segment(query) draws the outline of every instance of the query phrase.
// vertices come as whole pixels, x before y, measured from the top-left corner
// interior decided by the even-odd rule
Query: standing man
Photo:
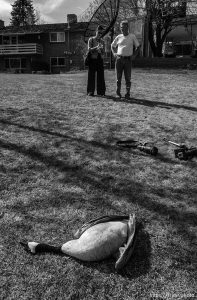
[[[125,81],[126,83],[126,91],[125,98],[128,99],[130,98],[131,79],[131,75],[132,61],[136,56],[139,53],[140,45],[135,35],[131,33],[129,33],[129,25],[128,21],[122,21],[120,25],[120,27],[122,34],[119,34],[114,40],[111,45],[111,49],[113,54],[116,59],[115,65],[117,82],[117,87],[116,92],[117,98],[121,98],[121,86],[122,74],[124,70]],[[134,46],[135,47],[135,51],[133,53],[133,51]]]

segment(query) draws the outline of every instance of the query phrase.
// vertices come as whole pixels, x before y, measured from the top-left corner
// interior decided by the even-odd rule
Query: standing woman
[[[105,94],[106,89],[104,77],[104,66],[103,61],[104,49],[104,45],[105,47],[104,41],[101,37],[103,32],[103,30],[102,26],[98,26],[96,30],[96,35],[88,40],[88,50],[91,54],[91,56],[88,68],[88,77],[87,90],[87,94],[90,96],[94,96],[95,88],[95,77],[97,71],[97,95],[104,96]]]

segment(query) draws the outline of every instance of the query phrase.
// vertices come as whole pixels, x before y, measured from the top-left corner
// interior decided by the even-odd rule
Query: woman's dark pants
[[[91,59],[89,64],[88,73],[88,78],[87,91],[88,95],[89,93],[94,94],[95,90],[95,82],[96,72],[97,74],[97,94],[100,95],[104,95],[106,90],[105,82],[104,77],[104,70],[103,59],[99,58],[95,59]]]

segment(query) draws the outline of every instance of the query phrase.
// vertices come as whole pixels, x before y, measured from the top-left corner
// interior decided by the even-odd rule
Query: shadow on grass
[[[65,161],[57,159],[55,159],[53,155],[51,156],[47,156],[44,154],[36,150],[37,149],[33,147],[27,148],[21,145],[15,145],[17,144],[1,141],[0,142],[0,147],[4,149],[15,151],[26,156],[30,157],[30,158],[41,162],[49,166],[57,168],[62,171],[77,171],[80,167],[67,164],[65,164]]]
[[[192,239],[195,237],[187,230],[189,225],[197,225],[197,214],[193,212],[178,211],[178,210],[167,203],[159,203],[158,201],[146,196],[145,192],[146,186],[143,185],[132,180],[127,181],[123,180],[118,183],[114,184],[115,180],[112,175],[109,180],[104,180],[103,175],[89,169],[84,169],[84,164],[74,165],[69,162],[69,157],[59,159],[54,155],[47,155],[40,152],[35,148],[26,148],[25,146],[7,142],[0,141],[0,147],[4,149],[12,150],[27,156],[44,164],[48,167],[56,169],[61,172],[65,173],[65,178],[61,180],[63,184],[68,183],[76,184],[84,190],[84,186],[88,186],[95,191],[94,193],[100,197],[101,201],[99,200],[95,201],[91,199],[90,211],[93,207],[98,208],[102,205],[108,205],[106,201],[102,197],[104,191],[108,195],[113,195],[120,198],[124,198],[129,203],[141,206],[149,211],[151,211],[169,218],[174,222],[179,230],[180,234],[187,234]],[[102,147],[106,150],[114,150],[114,147],[97,142],[89,142],[74,138],[77,143],[83,142],[85,146],[89,145],[90,146]],[[150,191],[152,195],[157,195],[158,191],[157,192],[153,187]],[[77,198],[77,202],[70,201],[71,206],[77,206],[79,202]],[[50,199],[47,199],[47,205],[51,205]],[[44,201],[39,205],[45,206]],[[55,201],[51,206],[56,205]],[[69,201],[67,197],[66,204]],[[66,197],[66,192],[63,196]],[[57,204],[62,206],[62,203]],[[27,213],[27,206],[25,210]],[[173,193],[173,190],[169,191]],[[195,191],[189,191],[193,193]],[[86,205],[87,203],[89,200],[86,201]],[[162,191],[158,193],[162,193]]]
[[[5,124],[3,125],[8,125],[15,126],[22,129],[29,130],[35,132],[39,132],[39,133],[51,135],[56,137],[67,138],[65,139],[71,138],[67,135],[56,132],[54,132],[47,130],[39,128],[35,128],[34,126],[24,125],[18,123],[12,122],[8,121],[10,120],[0,119],[0,123]]]
[[[149,234],[145,229],[143,223],[141,222],[136,224],[138,225],[137,234],[136,245],[133,253],[132,256],[127,265],[126,268],[121,271],[122,276],[127,277],[131,279],[139,277],[139,276],[147,274],[149,272],[151,265],[150,266],[151,251],[152,253],[151,246],[151,242]]]
[[[13,122],[7,121],[9,120],[0,119],[0,123],[7,125],[15,126],[24,129],[32,131],[57,137],[59,137],[66,140],[73,141],[78,143],[82,143],[85,145],[87,145],[101,148],[105,150],[127,152],[138,155],[146,156],[149,155],[132,148],[122,148],[118,147],[114,142],[114,144],[106,143],[102,143],[99,141],[91,140],[93,141],[88,141],[80,138],[72,137],[68,135],[50,131],[45,129],[35,128],[34,126],[24,125]],[[166,157],[160,153],[156,156],[151,156],[152,158],[161,160],[161,161],[169,163],[175,164],[176,162],[168,157]],[[18,152],[22,151],[22,147],[19,148],[16,144],[8,143],[7,142],[7,147],[13,150],[14,150],[14,147],[18,148]],[[6,148],[6,143],[0,141],[0,145],[1,147]],[[33,155],[34,157],[37,155]]]
[[[82,165],[73,165],[72,163],[68,163],[63,160],[57,158],[53,155],[46,155],[40,152],[33,148],[27,148],[21,145],[0,141],[0,148],[16,151],[33,159],[45,164],[46,166],[51,167],[57,169],[62,172],[66,172],[66,182],[71,182],[76,183],[83,188],[85,183],[92,187],[99,192],[109,192],[118,197],[126,197],[127,201],[138,204],[149,210],[156,212],[163,215],[167,215],[176,220],[176,222],[180,221],[185,222],[192,224],[197,222],[197,217],[196,213],[188,212],[179,212],[174,208],[165,204],[157,202],[144,195],[144,185],[138,183],[136,188],[136,182],[132,180],[125,181],[120,184],[113,186],[113,181],[114,177],[110,176],[110,180],[104,180],[102,175],[93,171],[89,170],[85,170]],[[158,193],[153,188],[152,192],[156,194]]]
[[[191,111],[197,112],[197,108],[195,107],[186,106],[184,105],[174,104],[158,101],[154,101],[143,99],[132,98],[132,96],[130,99],[120,98],[122,99],[117,99],[116,97],[108,95],[106,95],[105,98],[108,99],[112,100],[116,102],[123,102],[131,104],[135,104],[152,107],[159,107],[168,109],[175,108],[179,109],[183,109]]]

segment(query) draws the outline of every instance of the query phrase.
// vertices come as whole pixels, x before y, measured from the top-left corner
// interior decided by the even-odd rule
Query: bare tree
[[[154,57],[158,57],[162,56],[162,52],[163,44],[169,32],[173,30],[177,25],[176,19],[181,19],[185,18],[188,13],[191,13],[192,7],[194,12],[193,2],[197,1],[193,1],[179,0],[180,1],[172,0],[163,0],[165,1],[157,0],[147,0],[142,2],[141,4],[144,8],[145,12],[145,23],[148,28],[148,38]]]
[[[79,21],[83,22],[87,22],[90,21],[90,20],[95,12],[99,6],[100,5],[101,5],[104,0],[93,0],[89,5],[87,9],[79,16]]]
[[[180,20],[185,20],[189,21],[192,16],[197,14],[197,0],[136,0],[128,0],[131,4],[131,9],[134,15],[138,18],[143,18],[147,29],[148,34],[148,38],[152,52],[154,57],[158,57],[162,56],[162,48],[167,36],[174,28],[180,24]],[[129,11],[129,7],[127,4],[127,8]],[[128,1],[126,0],[119,0],[122,1]],[[179,22],[176,21],[179,20]]]
[[[46,22],[42,16],[40,10],[36,8],[35,10],[35,14],[37,22],[36,23],[37,25],[46,24]]]
[[[115,27],[119,26],[120,20],[124,19],[128,19],[133,17],[138,18],[143,18],[146,26],[148,30],[148,39],[154,56],[158,57],[162,56],[162,52],[163,44],[169,32],[173,30],[178,24],[177,19],[182,19],[186,18],[188,20],[193,15],[197,15],[197,0],[120,0],[119,12]],[[81,20],[90,20],[92,16],[95,12],[100,4],[104,2],[103,0],[93,0],[87,9],[81,17]]]

